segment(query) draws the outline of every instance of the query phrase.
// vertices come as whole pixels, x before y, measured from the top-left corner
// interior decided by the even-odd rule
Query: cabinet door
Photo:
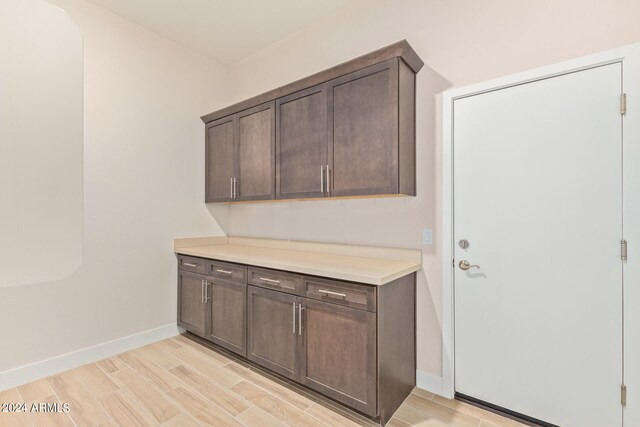
[[[236,126],[234,116],[230,116],[207,124],[206,131],[206,194],[205,199],[206,203],[231,201],[231,195],[232,189],[231,180],[236,174],[234,169],[235,141]]]
[[[276,187],[278,199],[324,197],[327,191],[326,184],[325,169],[328,164],[327,158],[328,142],[326,86],[322,85],[299,92],[277,100],[276,105],[277,119],[276,146]]]
[[[205,295],[208,300],[206,312],[206,334],[205,338],[242,356],[246,356],[245,324],[246,318],[246,284],[239,283],[208,277],[208,289]]]
[[[238,134],[236,150],[237,160],[237,190],[235,201],[252,200],[267,200],[275,198],[275,103],[271,102],[242,112],[237,114],[238,126]]]
[[[362,310],[301,298],[303,308],[302,313],[302,339],[299,365],[300,369],[299,381],[305,385],[371,416],[376,416],[376,315]]]
[[[334,80],[329,83],[329,104],[330,160],[330,190],[332,196],[347,196],[397,194],[399,190],[398,157],[398,59],[393,59],[364,69]]]
[[[182,271],[178,271],[178,325],[197,335],[204,336],[205,332],[205,309],[206,305],[205,301],[204,276]]]
[[[298,297],[283,293],[253,286],[248,286],[247,311],[247,358],[286,377],[296,379],[298,348],[298,332],[296,328],[297,308]]]

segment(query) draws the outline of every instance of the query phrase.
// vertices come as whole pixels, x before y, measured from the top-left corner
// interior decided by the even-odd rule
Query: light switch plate
[[[422,238],[423,244],[426,245],[432,245],[432,229],[423,229]]]

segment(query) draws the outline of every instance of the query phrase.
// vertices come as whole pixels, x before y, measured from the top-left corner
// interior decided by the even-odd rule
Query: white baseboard
[[[443,378],[440,376],[434,375],[420,370],[416,370],[416,386],[420,388],[435,394],[442,396],[443,394]]]
[[[173,323],[103,343],[88,347],[40,361],[21,366],[10,370],[0,372],[0,392],[23,384],[77,367],[100,360],[155,342],[177,335],[182,331],[177,325]]]

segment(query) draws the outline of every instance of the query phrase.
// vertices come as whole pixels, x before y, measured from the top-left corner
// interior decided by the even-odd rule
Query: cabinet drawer
[[[208,276],[220,278],[239,283],[246,284],[247,271],[247,267],[242,265],[235,264],[216,261],[210,261],[208,264],[208,270],[207,274]]]
[[[308,298],[315,299],[369,311],[376,312],[376,289],[374,286],[313,277],[303,276],[303,290],[302,295]]]
[[[273,270],[251,267],[248,268],[248,283],[257,286],[276,290],[297,295],[299,295],[301,290],[302,278],[300,275]]]
[[[201,274],[206,274],[209,261],[199,258],[183,256],[178,256],[178,270],[189,271]]]

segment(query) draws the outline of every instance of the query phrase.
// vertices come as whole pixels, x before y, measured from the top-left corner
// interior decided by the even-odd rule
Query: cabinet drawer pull
[[[322,293],[326,294],[322,296],[338,297],[336,298],[346,299],[347,295],[344,293],[340,293],[322,289],[318,290],[318,293]]]
[[[186,262],[183,262],[183,265],[188,267],[197,268],[198,264]]]
[[[279,286],[280,284],[280,280],[276,280],[267,278],[264,278],[260,277],[259,280],[265,282],[269,284],[273,284]]]
[[[325,192],[324,185],[324,166],[321,165],[321,172],[320,176],[321,182],[321,192],[323,193]]]
[[[222,274],[226,274],[230,275],[234,272],[230,271],[221,269],[216,269],[215,271]]]

